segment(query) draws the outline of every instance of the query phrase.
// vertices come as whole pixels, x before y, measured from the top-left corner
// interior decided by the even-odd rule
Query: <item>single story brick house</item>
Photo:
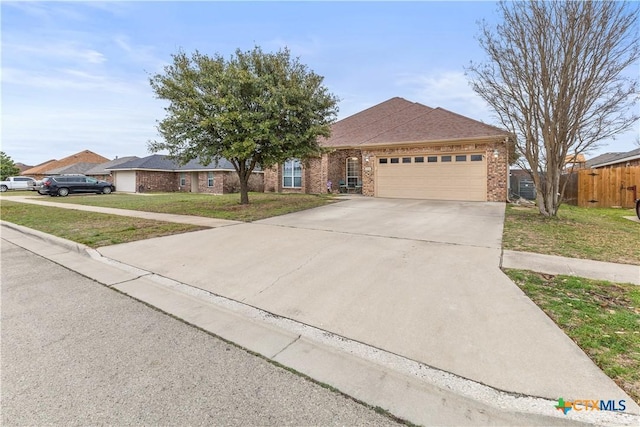
[[[133,160],[106,168],[112,174],[113,182],[118,192],[184,192],[222,194],[231,193],[239,191],[239,179],[233,166],[228,160],[224,159],[205,165],[200,164],[197,160],[193,160],[182,166],[164,155],[156,154],[150,156]],[[256,170],[248,182],[250,191],[263,192],[263,174],[262,170]]]
[[[113,183],[113,178],[109,169],[110,168],[139,158],[136,156],[127,156],[114,159],[108,162],[97,165],[84,172],[85,175],[93,177],[100,180],[108,181]]]
[[[356,192],[367,196],[397,198],[474,201],[507,201],[509,170],[506,141],[514,137],[506,131],[440,108],[433,108],[396,97],[332,124],[332,135],[320,142],[329,152],[303,163],[295,159],[265,171],[264,179],[265,191],[312,193],[326,193],[330,181],[333,191]]]

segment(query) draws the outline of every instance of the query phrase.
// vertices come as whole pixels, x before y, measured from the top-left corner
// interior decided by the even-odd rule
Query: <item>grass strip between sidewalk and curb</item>
[[[5,221],[24,226],[95,248],[116,244],[206,229],[206,227],[153,220],[112,215],[14,202],[3,199],[0,204],[0,217]]]
[[[556,276],[506,268],[505,272],[513,282],[517,284],[533,302],[539,306],[594,362],[600,368],[636,401],[640,404],[640,287],[635,285],[615,283],[561,275]]]
[[[321,206],[331,203],[336,200],[330,195],[263,193],[249,193],[249,205],[241,205],[239,194],[216,195],[197,193],[151,193],[142,195],[130,194],[116,194],[105,195],[88,195],[64,197],[46,197],[47,202],[66,203],[160,213],[187,215],[241,221],[253,221]]]
[[[584,208],[567,205],[562,205],[556,218],[546,218],[540,215],[536,207],[526,207],[507,205],[503,236],[503,249],[519,251],[626,264],[640,265],[640,224],[623,217],[636,215],[633,209],[595,208]]]

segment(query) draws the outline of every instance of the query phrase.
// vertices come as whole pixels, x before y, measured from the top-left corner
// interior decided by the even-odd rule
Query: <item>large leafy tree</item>
[[[159,122],[158,129],[165,141],[151,141],[148,146],[152,152],[166,150],[182,164],[197,158],[203,165],[224,157],[233,164],[240,181],[241,204],[248,204],[248,181],[256,166],[267,168],[291,158],[305,159],[321,153],[318,137],[330,135],[330,126],[337,114],[337,99],[323,85],[323,78],[311,71],[296,58],[292,58],[288,49],[273,53],[266,53],[256,46],[252,51],[243,52],[238,49],[228,60],[217,53],[212,57],[196,52],[190,56],[181,51],[173,56],[173,63],[164,68],[164,73],[152,76],[149,81],[158,98],[169,101],[166,118]]]
[[[556,216],[565,189],[560,184],[561,174],[567,160],[596,147],[599,142],[629,129],[638,118],[632,109],[638,98],[638,73],[630,74],[630,67],[639,60],[638,17],[638,6],[616,1],[535,1],[500,2],[499,7],[503,22],[493,28],[483,22],[479,42],[488,56],[487,63],[473,64],[466,70],[473,88],[492,108],[503,125],[518,137],[516,150],[523,156],[523,165],[529,169],[537,190],[537,205],[543,216]]]
[[[0,151],[0,180],[4,181],[7,177],[11,176],[15,176],[20,174],[20,170],[15,164],[11,157],[5,153]]]

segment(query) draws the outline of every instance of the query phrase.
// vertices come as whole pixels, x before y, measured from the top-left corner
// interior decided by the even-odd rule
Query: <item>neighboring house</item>
[[[128,156],[126,157],[117,158],[108,162],[96,165],[84,172],[85,175],[93,177],[100,180],[108,181],[113,183],[111,172],[108,168],[117,166],[140,158],[136,156]]]
[[[508,169],[506,141],[513,136],[503,130],[440,108],[433,108],[396,97],[332,124],[332,135],[320,143],[329,152],[303,163],[295,159],[265,171],[265,191],[318,193],[327,192],[328,181],[331,181],[333,191],[353,191],[369,196],[398,198],[485,201],[507,201]]]
[[[107,168],[111,172],[114,184],[118,192],[145,192],[149,191],[174,192],[178,191],[184,192],[221,194],[239,192],[239,179],[233,166],[228,160],[224,159],[202,166],[197,160],[193,160],[182,167],[165,155],[155,154],[144,158],[137,159]],[[263,174],[262,170],[255,170],[249,181],[250,191],[263,191]]]
[[[592,168],[617,168],[635,166],[640,166],[640,148],[628,152],[620,153],[606,153],[588,161],[587,163],[587,167]]]
[[[593,166],[591,165],[607,162],[612,159],[621,154],[623,154],[619,152],[614,152],[610,153],[604,153],[586,161],[586,168],[590,168]]]
[[[565,168],[564,173],[571,173],[576,171],[582,169],[586,168],[586,160],[584,154],[565,156]]]
[[[106,158],[88,150],[85,150],[59,160],[55,160],[49,161],[24,171],[20,174],[22,175],[34,177],[35,179],[40,180],[45,177],[54,174],[52,171],[68,170],[67,168],[73,165],[81,163],[89,163],[95,165],[107,162],[110,160]],[[63,172],[66,173],[82,173],[80,172]],[[59,175],[61,172],[57,172]]]
[[[38,170],[47,165],[55,162],[58,160],[52,159],[52,160],[48,160],[44,162],[38,164],[34,166],[25,166],[24,168],[20,167],[21,173],[20,171],[20,175],[26,176],[30,174],[24,172]]]
[[[20,170],[20,174],[22,174],[23,171],[33,168],[35,166],[26,165],[23,163],[19,162],[14,165]]]
[[[75,163],[70,165],[48,170],[46,175],[81,174],[86,175],[86,171],[90,170],[98,165],[97,163],[79,162],[80,163]]]

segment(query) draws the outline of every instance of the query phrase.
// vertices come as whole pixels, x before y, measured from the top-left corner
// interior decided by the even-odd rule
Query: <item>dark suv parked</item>
[[[46,177],[42,180],[42,184],[38,191],[41,194],[47,194],[51,196],[66,196],[71,193],[84,193],[109,194],[116,189],[111,183],[82,175],[61,175],[57,176]]]

